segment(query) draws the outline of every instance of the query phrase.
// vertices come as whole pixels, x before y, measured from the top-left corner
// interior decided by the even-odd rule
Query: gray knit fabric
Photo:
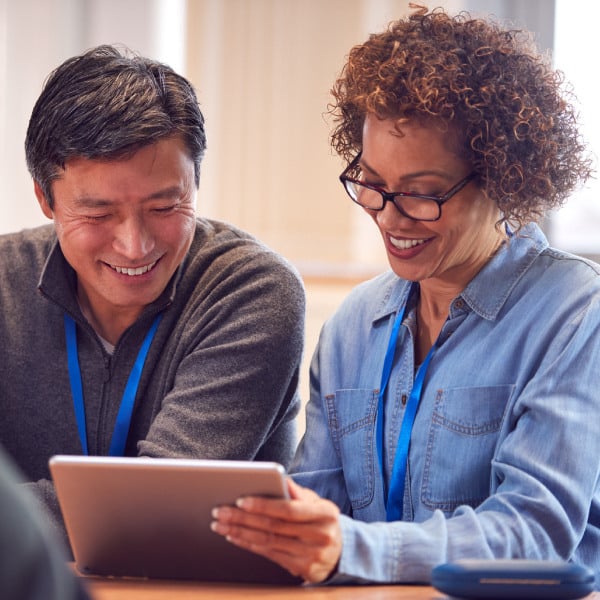
[[[164,313],[148,355],[139,386],[125,455],[262,460],[273,460],[288,466],[296,446],[295,418],[299,410],[298,383],[304,332],[304,291],[297,273],[286,261],[247,234],[225,223],[199,219],[190,252],[159,299],[147,308],[135,324],[122,335],[112,356],[106,353],[97,335],[82,316],[75,297],[75,274],[62,255],[51,225],[0,237],[0,439],[47,508],[56,526],[63,528],[46,463],[53,454],[81,454],[68,374],[63,316],[67,311],[77,323],[78,352],[83,381],[89,454],[107,454],[122,393],[140,345],[156,313]]]

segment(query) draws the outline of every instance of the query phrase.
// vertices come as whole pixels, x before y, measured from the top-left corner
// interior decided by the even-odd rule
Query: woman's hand
[[[341,554],[342,540],[338,507],[330,501],[321,498],[311,490],[301,487],[288,478],[290,500],[250,497],[240,499],[234,507],[224,506],[213,509],[212,530],[226,537],[231,543],[266,557],[282,566],[292,574],[303,578],[306,582],[317,583],[327,579],[336,567]]]

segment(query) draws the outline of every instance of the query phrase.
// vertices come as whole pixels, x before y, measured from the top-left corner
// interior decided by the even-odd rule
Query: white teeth
[[[390,236],[390,240],[393,246],[399,249],[404,250],[409,249],[415,246],[425,243],[427,241],[424,239],[396,239]]]
[[[121,274],[125,274],[129,276],[136,276],[141,275],[151,270],[155,266],[157,261],[155,261],[147,265],[141,267],[135,268],[119,267],[121,266],[111,265],[111,266],[115,271]]]

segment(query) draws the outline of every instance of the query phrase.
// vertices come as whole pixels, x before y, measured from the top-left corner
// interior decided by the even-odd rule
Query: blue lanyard
[[[384,496],[387,521],[402,520],[403,502],[409,447],[412,430],[422,392],[425,375],[430,361],[436,347],[435,343],[428,353],[424,361],[418,369],[414,384],[407,403],[396,450],[389,489],[384,488]],[[384,361],[378,403],[376,426],[376,440],[382,477],[385,482],[384,457],[384,396],[390,378],[400,327],[403,320],[406,308],[406,303],[399,311],[394,322]]]
[[[146,357],[162,316],[160,313],[155,319],[145,337],[139,351],[125,388],[117,417],[109,450],[109,456],[123,456],[132,416],[135,399]],[[67,346],[68,367],[72,394],[77,425],[83,453],[88,454],[86,422],[81,373],[78,356],[76,330],[76,325],[73,319],[65,313],[64,318],[65,333]]]

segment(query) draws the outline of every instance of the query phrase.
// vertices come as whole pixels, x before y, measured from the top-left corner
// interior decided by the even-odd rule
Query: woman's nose
[[[385,202],[382,210],[375,213],[374,218],[379,227],[387,230],[402,227],[409,227],[416,222],[405,215],[404,216],[392,201]]]

